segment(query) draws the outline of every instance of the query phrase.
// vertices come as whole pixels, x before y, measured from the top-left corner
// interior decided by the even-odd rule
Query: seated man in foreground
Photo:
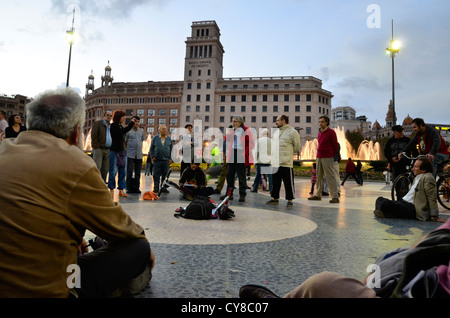
[[[14,139],[2,141],[0,145],[0,177],[4,191],[0,191],[0,297],[66,297],[73,295],[80,297],[104,297],[121,294],[124,290],[141,291],[148,283],[154,263],[154,256],[142,227],[134,222],[118,203],[114,203],[94,161],[81,150],[81,132],[85,117],[85,105],[83,99],[70,88],[42,93],[26,107],[28,130]],[[83,254],[86,250],[84,235],[87,229],[110,243],[92,252]]]
[[[427,157],[423,156],[418,158],[415,162],[412,170],[415,176],[413,185],[408,193],[399,201],[394,201],[381,197],[377,198],[374,214],[378,217],[385,218],[402,218],[417,219],[423,221],[438,221],[443,222],[439,217],[439,212],[437,202],[437,188],[435,178],[432,174],[433,168],[431,161]]]
[[[214,193],[214,189],[211,187],[207,187],[207,179],[204,170],[200,167],[198,163],[191,163],[189,167],[185,169],[180,178],[179,183],[183,192],[188,195],[184,197],[190,198],[188,197],[203,196],[208,197]]]

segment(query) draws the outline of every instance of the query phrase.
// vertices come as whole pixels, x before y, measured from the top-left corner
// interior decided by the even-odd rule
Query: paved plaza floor
[[[307,201],[311,185],[310,179],[296,178],[294,207],[287,207],[282,191],[279,205],[266,205],[270,193],[263,191],[252,193],[248,190],[245,202],[238,202],[236,189],[234,201],[230,201],[230,207],[235,213],[235,218],[228,220],[191,220],[174,217],[175,209],[189,205],[189,201],[183,199],[178,191],[172,188],[157,201],[142,200],[142,193],[152,189],[152,176],[141,176],[141,194],[128,194],[127,198],[119,197],[116,189],[114,201],[119,201],[135,221],[144,227],[156,258],[153,276],[148,288],[134,297],[143,298],[237,298],[240,287],[246,284],[263,285],[282,296],[313,275],[323,271],[330,271],[359,279],[365,277],[367,268],[382,253],[395,248],[409,246],[428,232],[436,228],[441,223],[396,219],[378,219],[373,214],[375,201],[378,196],[390,197],[390,186],[382,182],[365,182],[363,186],[358,186],[353,180],[349,180],[341,188],[340,204],[329,204],[329,197],[323,197],[321,201]],[[441,218],[448,219],[450,211],[441,208]],[[170,178],[176,181],[179,173],[175,171]],[[217,202],[221,201],[218,194],[210,197]],[[208,185],[215,187],[213,178]]]

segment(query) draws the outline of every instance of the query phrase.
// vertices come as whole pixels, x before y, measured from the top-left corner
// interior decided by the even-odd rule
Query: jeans
[[[125,160],[125,163],[123,167],[117,167],[116,161],[117,162],[116,152],[112,151],[110,151],[109,160],[109,173],[108,188],[111,189],[115,189],[116,187],[116,180],[115,180],[117,172],[118,172],[118,190],[122,190],[126,188],[126,180],[125,182],[127,160]]]
[[[169,161],[167,160],[158,160],[153,162],[153,174],[154,190],[152,191],[158,192],[160,188],[160,184],[162,184],[167,175],[169,168]]]
[[[273,185],[272,184],[272,179],[271,166],[269,165],[256,164],[256,173],[254,181],[252,190],[257,192],[260,182],[261,184],[261,179],[262,175],[266,176],[268,181],[269,189],[270,192],[272,192]],[[261,169],[263,169],[263,173],[261,173]]]
[[[445,154],[437,153],[432,163],[433,167],[433,176],[436,177],[438,171],[437,169],[439,164],[449,159],[449,155]]]

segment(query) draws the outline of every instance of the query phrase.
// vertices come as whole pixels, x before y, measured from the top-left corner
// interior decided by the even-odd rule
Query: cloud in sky
[[[450,85],[450,63],[446,55],[450,50],[450,2],[446,0],[434,0],[425,2],[421,0],[348,0],[344,1],[326,0],[229,0],[108,0],[46,0],[38,7],[30,0],[5,3],[1,9],[10,13],[0,19],[0,30],[9,30],[2,34],[0,45],[0,67],[3,77],[0,81],[0,87],[8,94],[20,93],[34,95],[50,86],[56,87],[66,76],[69,46],[64,40],[65,31],[70,27],[73,4],[77,5],[76,25],[80,39],[74,42],[70,84],[82,92],[92,69],[96,78],[96,88],[109,59],[116,82],[183,80],[184,71],[185,39],[190,36],[191,21],[216,20],[221,31],[221,41],[225,48],[224,63],[224,77],[255,76],[314,76],[323,80],[323,88],[333,93],[333,107],[350,106],[356,109],[358,115],[366,115],[372,123],[377,119],[383,124],[391,94],[391,60],[384,52],[389,43],[391,32],[391,19],[394,19],[394,34],[403,44],[395,60],[396,95],[397,115],[399,119],[408,115],[427,118],[435,123],[446,119],[442,115],[448,109],[447,90]],[[367,7],[375,2],[380,8],[380,28],[369,28]],[[21,24],[15,23],[14,16],[21,16]]]

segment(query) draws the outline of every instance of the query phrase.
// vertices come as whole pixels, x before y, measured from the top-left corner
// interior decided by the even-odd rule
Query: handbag
[[[119,151],[121,152],[116,152],[116,156],[117,160],[116,163],[118,167],[124,167],[125,165],[125,158],[126,152],[124,151]]]

